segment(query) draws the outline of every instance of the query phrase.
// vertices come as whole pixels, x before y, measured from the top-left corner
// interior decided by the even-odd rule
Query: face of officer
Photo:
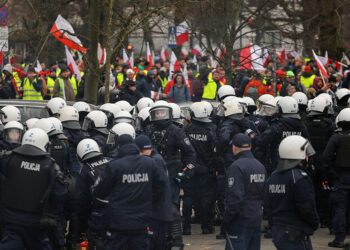
[[[155,112],[155,117],[159,120],[161,120],[167,117],[167,112],[164,110],[159,110]]]

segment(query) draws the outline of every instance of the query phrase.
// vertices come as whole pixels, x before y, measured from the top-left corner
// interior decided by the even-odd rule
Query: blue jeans
[[[226,245],[225,250],[236,250],[236,249],[243,250],[260,250],[261,230],[260,226],[256,227],[245,227],[238,225],[231,225],[227,228],[228,238],[226,241]],[[228,241],[229,239],[231,243],[233,248],[234,249],[232,249],[230,244]]]
[[[108,250],[122,250],[126,249],[131,250],[148,250],[149,248],[149,239],[148,234],[146,229],[145,230],[141,230],[119,231],[108,231],[106,234],[106,238],[103,249]]]
[[[278,250],[313,250],[310,238],[308,236],[302,235],[296,236],[288,232],[289,230],[280,228],[280,227],[273,226],[272,229],[272,238],[273,242]]]

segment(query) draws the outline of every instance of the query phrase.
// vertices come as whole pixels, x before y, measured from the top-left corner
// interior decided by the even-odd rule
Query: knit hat
[[[309,66],[305,66],[304,71],[305,72],[311,72],[311,67]]]

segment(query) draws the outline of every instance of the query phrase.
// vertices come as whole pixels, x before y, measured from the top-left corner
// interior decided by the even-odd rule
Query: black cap
[[[230,144],[235,146],[239,148],[247,148],[251,146],[251,140],[249,136],[245,134],[241,133],[237,133],[232,139]]]
[[[139,136],[135,139],[136,146],[137,145],[141,151],[142,150],[152,149],[152,145],[151,141],[148,136],[144,135],[141,135]]]
[[[133,138],[128,134],[124,134],[119,136],[118,137],[116,141],[116,147],[119,148],[127,144],[133,144],[135,143]]]

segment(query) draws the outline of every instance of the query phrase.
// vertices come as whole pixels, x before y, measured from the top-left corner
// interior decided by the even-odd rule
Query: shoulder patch
[[[184,141],[186,145],[190,146],[191,144],[189,138],[185,138]]]
[[[229,188],[233,187],[234,183],[234,177],[230,177],[229,179],[228,177],[228,186]]]
[[[301,175],[306,176],[307,176],[307,173],[303,171],[301,171]]]

